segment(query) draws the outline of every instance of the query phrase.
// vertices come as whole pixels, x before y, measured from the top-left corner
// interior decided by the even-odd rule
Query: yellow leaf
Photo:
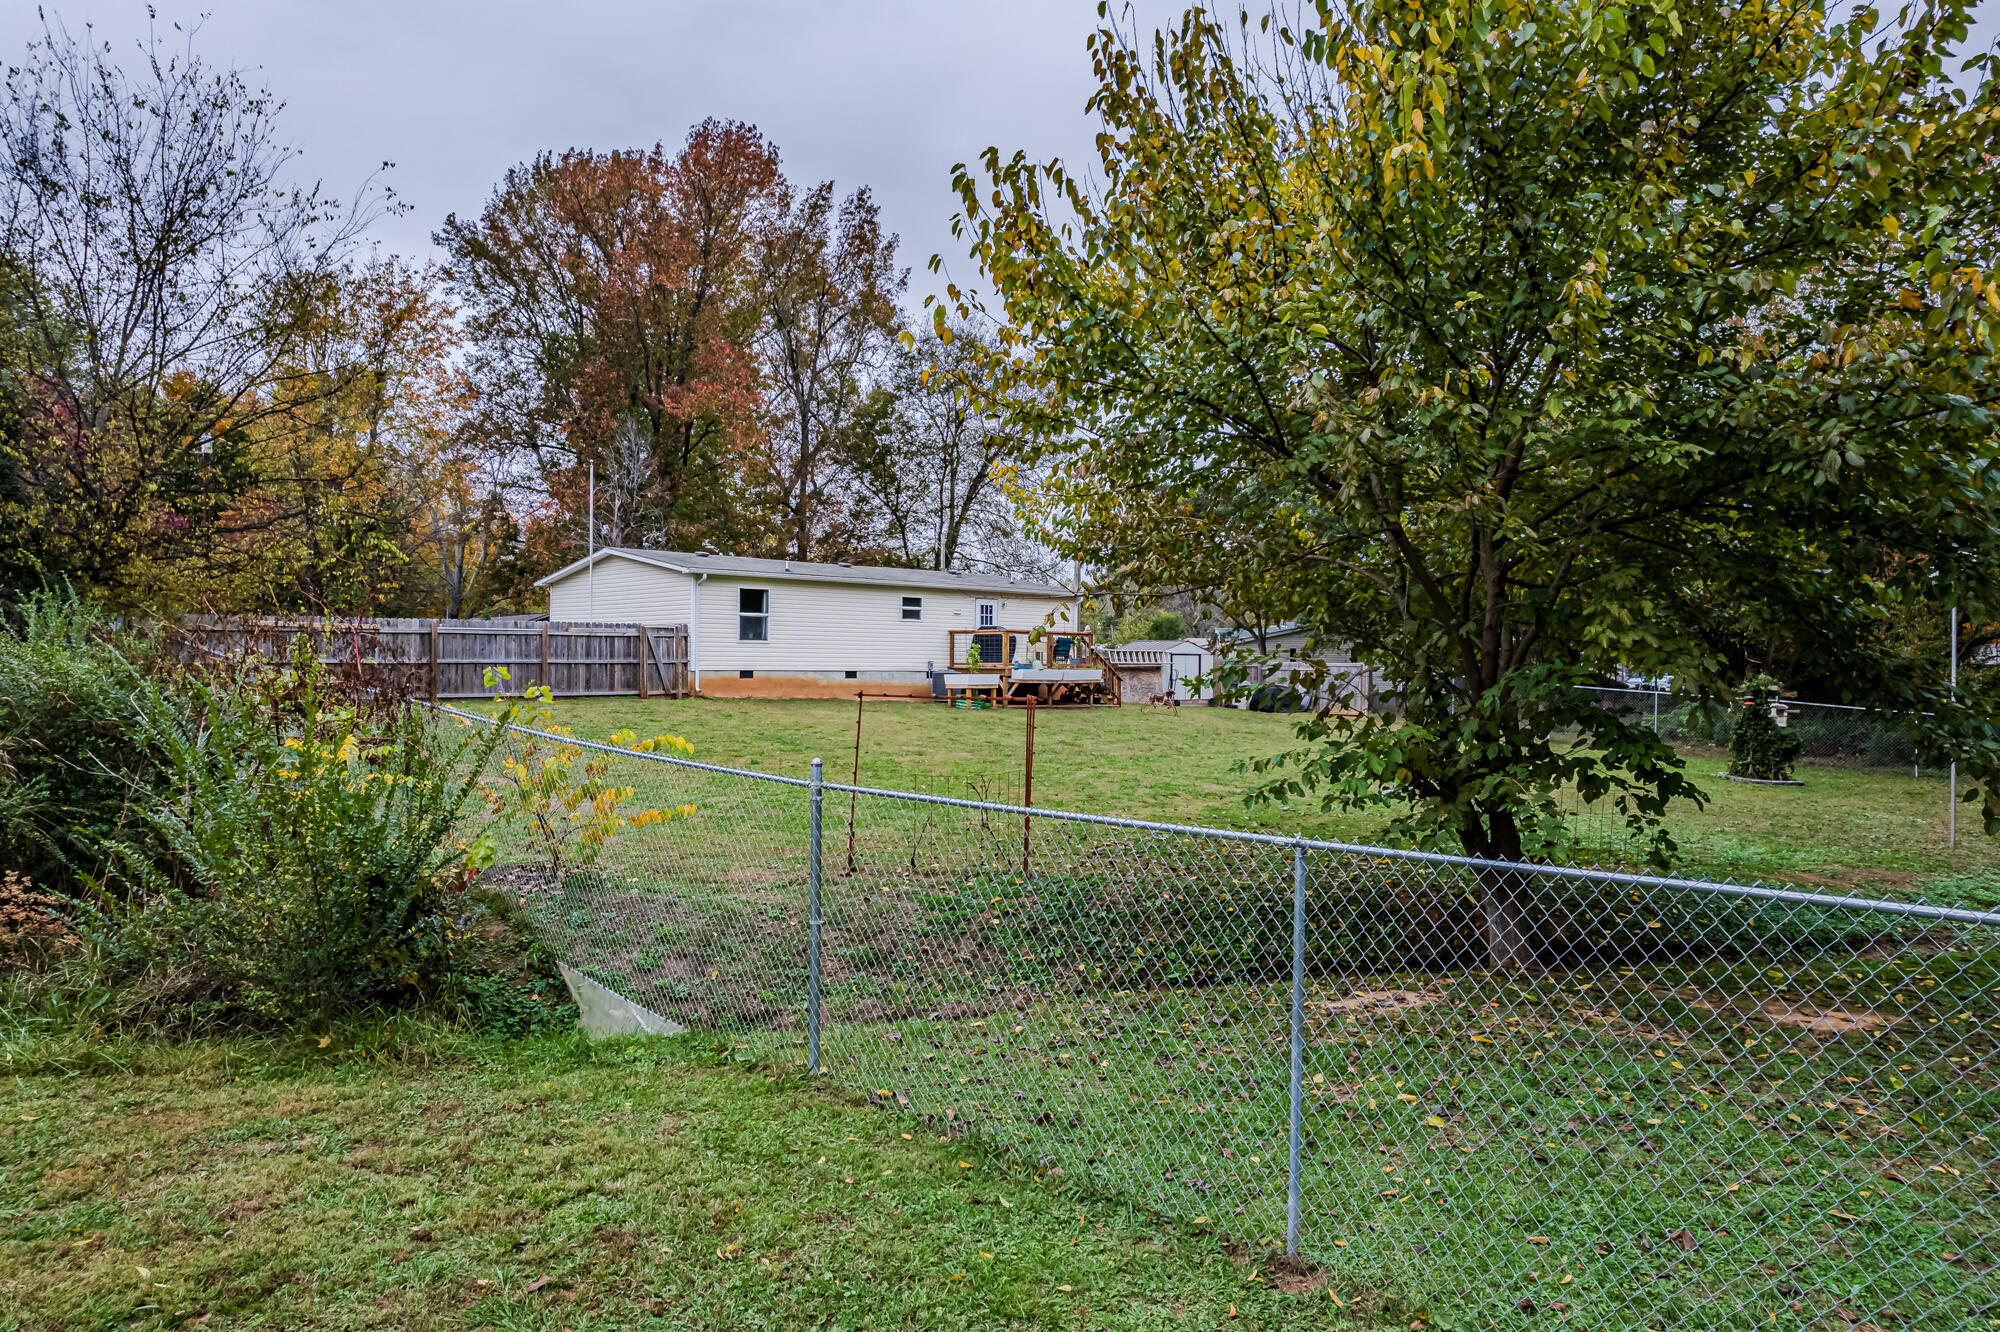
[[[328,1047],[332,1039],[330,1035],[321,1037],[318,1043],[318,1048],[324,1049]]]

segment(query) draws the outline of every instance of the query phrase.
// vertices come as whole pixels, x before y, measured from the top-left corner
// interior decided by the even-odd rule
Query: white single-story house
[[[930,674],[964,665],[967,647],[976,645],[987,668],[1039,658],[1051,664],[1083,649],[1069,634],[1078,621],[1078,599],[1074,589],[999,574],[760,559],[707,553],[605,548],[538,581],[547,590],[551,620],[689,627],[692,690],[714,697],[852,697],[857,690],[931,696]]]
[[[1138,640],[1108,648],[1105,654],[1119,673],[1121,694],[1125,702],[1145,702],[1154,697],[1169,696],[1178,702],[1205,700],[1213,696],[1213,687],[1207,680],[1216,662],[1204,641],[1193,639],[1173,640]]]

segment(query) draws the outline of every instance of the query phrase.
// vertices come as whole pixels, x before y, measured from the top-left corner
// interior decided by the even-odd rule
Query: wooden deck
[[[1041,706],[1122,706],[1117,670],[1097,649],[1091,632],[1059,633],[1048,629],[987,628],[949,631],[949,669],[945,676],[945,700],[990,696],[997,705],[1024,705],[1031,697]],[[971,666],[968,648],[980,648],[980,663]]]

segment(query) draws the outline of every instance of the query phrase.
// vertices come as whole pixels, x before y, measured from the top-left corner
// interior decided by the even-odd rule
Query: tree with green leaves
[[[1814,3],[1537,0],[1318,0],[1296,28],[1274,17],[1218,20],[1197,9],[1146,44],[1107,23],[1092,37],[1099,173],[989,151],[980,169],[960,168],[961,228],[1001,308],[1004,340],[1027,387],[1012,418],[1052,477],[1035,498],[1040,533],[1067,553],[1153,571],[1287,613],[1356,649],[1394,691],[1394,715],[1315,717],[1268,787],[1346,808],[1391,805],[1400,834],[1504,862],[1565,852],[1558,792],[1609,799],[1665,860],[1674,850],[1659,821],[1670,800],[1703,798],[1671,750],[1578,687],[1621,670],[1670,676],[1690,695],[1726,699],[1743,641],[1794,644],[1847,699],[1894,708],[1956,752],[1991,821],[2000,811],[2000,715],[1880,652],[1875,627],[1914,601],[1991,616],[2000,561],[2000,455],[1990,357],[2000,324],[1993,167],[2000,113],[1985,56],[1959,63],[1970,6],[1938,0],[1883,26],[1871,9],[1836,20]],[[1523,961],[1527,944],[1514,875],[1488,874],[1483,926],[1494,962]]]
[[[41,35],[5,73],[0,113],[0,376],[11,405],[0,454],[0,587],[15,589],[71,583],[126,601],[142,599],[149,563],[203,564],[267,521],[264,506],[237,503],[257,482],[251,437],[308,394],[291,369],[317,318],[320,295],[339,278],[366,227],[389,201],[368,191],[348,208],[290,178],[296,153],[279,137],[280,102],[240,72],[200,58],[190,30],[177,50],[156,33],[141,42],[129,69],[104,44],[46,18]],[[319,381],[322,393],[343,392],[347,380],[338,374]]]

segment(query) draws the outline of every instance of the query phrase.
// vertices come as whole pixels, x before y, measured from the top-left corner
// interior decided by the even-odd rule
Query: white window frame
[[[901,618],[906,621],[920,621],[922,618],[923,600],[921,596],[904,595],[901,599]]]
[[[768,642],[770,626],[770,594],[768,589],[739,587],[739,604],[738,619],[739,623],[738,642]],[[745,601],[751,594],[761,598],[762,611],[753,611],[746,608]],[[750,631],[754,624],[757,632],[753,635]]]
[[[981,601],[976,604],[976,627],[980,629],[989,629],[997,627],[998,623],[997,614],[997,603],[990,601]]]

